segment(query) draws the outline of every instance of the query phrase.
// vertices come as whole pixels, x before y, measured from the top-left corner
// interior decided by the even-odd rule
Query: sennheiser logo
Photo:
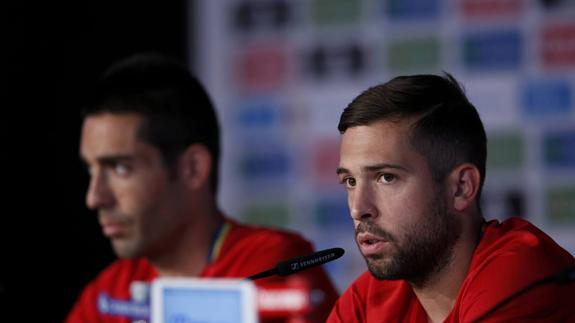
[[[294,271],[299,269],[299,264],[297,263],[292,263],[291,266],[291,270]]]
[[[325,262],[335,257],[335,253],[330,253],[330,254],[320,257],[312,259],[306,261],[302,261],[298,264],[302,267],[305,267],[310,266],[316,264]],[[292,264],[292,270],[294,266],[293,265],[295,264]]]

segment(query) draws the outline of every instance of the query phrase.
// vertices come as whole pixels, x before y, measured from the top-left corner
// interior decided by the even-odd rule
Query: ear
[[[191,144],[181,155],[178,162],[178,170],[180,177],[186,186],[191,189],[196,190],[209,185],[210,174],[212,167],[212,157],[207,147],[201,144]]]
[[[479,171],[475,165],[468,163],[460,165],[454,169],[453,169],[448,178],[448,185],[451,199],[455,210],[461,212],[465,210],[475,203],[480,187],[480,181],[481,177]]]

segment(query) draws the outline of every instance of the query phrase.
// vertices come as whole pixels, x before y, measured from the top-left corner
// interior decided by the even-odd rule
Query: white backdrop
[[[439,73],[443,70],[450,72],[463,84],[471,101],[478,109],[487,129],[489,140],[489,157],[483,204],[485,217],[503,219],[512,215],[523,216],[539,226],[573,254],[575,249],[575,6],[573,1],[471,0],[293,0],[215,0],[194,1],[194,10],[190,10],[190,30],[196,31],[190,44],[191,62],[214,99],[222,123],[223,145],[220,203],[229,215],[243,220],[297,230],[313,241],[317,249],[339,246],[347,249],[344,258],[329,265],[328,269],[341,291],[366,267],[355,245],[344,192],[335,174],[338,161],[339,137],[336,124],[345,106],[364,89],[402,74]]]

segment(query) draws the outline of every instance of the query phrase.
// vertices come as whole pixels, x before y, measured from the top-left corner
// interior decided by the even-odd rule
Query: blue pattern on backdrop
[[[503,30],[479,32],[473,32],[466,35],[463,41],[463,58],[465,66],[470,70],[479,71],[487,71],[491,72],[503,70],[515,70],[522,66],[522,53],[523,37],[517,29],[510,29],[508,30]]]
[[[569,114],[573,104],[572,91],[569,83],[565,80],[535,80],[528,83],[523,86],[521,96],[523,112],[528,117],[557,116],[565,117]]]

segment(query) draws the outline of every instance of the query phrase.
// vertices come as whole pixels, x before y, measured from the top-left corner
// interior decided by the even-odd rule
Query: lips
[[[381,237],[368,233],[359,233],[356,239],[360,249],[361,253],[366,257],[374,256],[381,254],[384,250],[389,244],[389,241]]]
[[[113,238],[121,236],[126,230],[126,224],[121,222],[102,222],[101,225],[103,234],[107,237],[109,238]]]

